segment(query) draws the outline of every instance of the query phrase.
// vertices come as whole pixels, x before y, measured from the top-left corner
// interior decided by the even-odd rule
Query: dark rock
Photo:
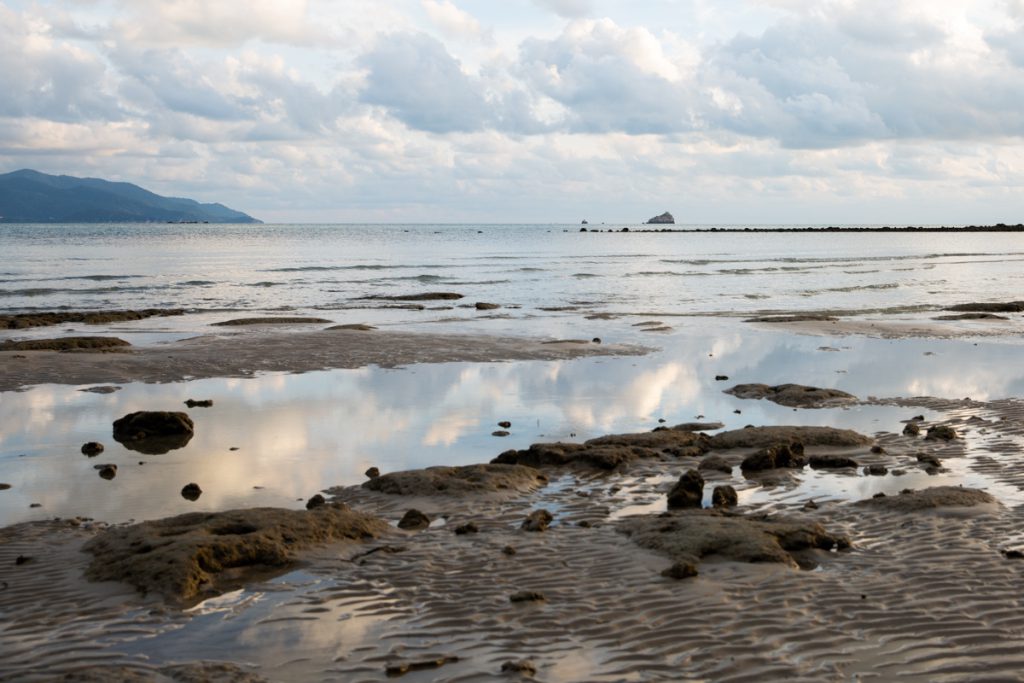
[[[99,386],[95,386],[81,389],[78,391],[100,394],[107,394],[115,392],[121,389],[122,387],[114,385],[103,385]]]
[[[481,302],[476,302],[475,305],[476,310],[492,310],[501,308],[500,304]]]
[[[769,427],[751,427],[723,432],[710,437],[710,445],[713,450],[719,450],[737,448],[756,448],[770,446],[782,443],[799,442],[808,447],[824,446],[833,447],[842,447],[863,446],[872,443],[872,439],[851,430],[839,429],[828,427],[796,426],[771,426]]]
[[[1015,560],[1024,559],[1024,551],[1017,549],[1002,549],[1001,552],[1006,559],[1010,559]]]
[[[458,662],[460,657],[452,655],[428,659],[388,664],[385,668],[385,673],[388,678],[396,678],[413,672],[437,669],[447,664]]]
[[[506,674],[518,674],[527,677],[532,677],[536,675],[536,665],[530,660],[525,659],[516,661],[509,660],[502,663],[501,669],[501,673]]]
[[[478,526],[473,522],[468,522],[464,524],[459,526],[454,529],[454,534],[459,535],[474,534],[479,532]]]
[[[537,532],[542,532],[548,529],[550,524],[553,520],[553,515],[548,511],[544,509],[532,511],[523,522],[521,528],[526,531]]]
[[[212,326],[249,326],[283,324],[285,325],[294,324],[320,324],[333,322],[327,319],[311,317],[265,317],[243,318],[213,323]]]
[[[509,597],[510,602],[514,603],[546,601],[546,598],[542,593],[535,591],[520,591],[513,594]]]
[[[182,497],[190,501],[196,501],[202,495],[202,491],[198,484],[194,483],[190,483],[183,487],[180,493]]]
[[[502,549],[502,553],[508,556],[512,556],[517,554],[517,550],[511,545],[507,545]]]
[[[992,313],[986,313],[979,312],[975,313],[967,313],[948,315],[943,315],[932,318],[933,320],[942,321],[975,320],[1007,320],[1010,318]]]
[[[203,407],[213,407],[213,400],[209,399],[199,400],[189,399],[184,402],[188,408]]]
[[[426,514],[416,509],[411,509],[406,512],[397,525],[400,528],[406,530],[420,530],[429,527],[431,520]]]
[[[1024,312],[1024,301],[1015,301],[1011,302],[984,302],[959,304],[947,307],[945,310],[953,311],[994,313],[1005,312]]]
[[[920,453],[916,455],[916,458],[919,463],[936,468],[941,467],[941,460],[937,457],[931,454]]]
[[[679,561],[674,563],[668,568],[661,572],[661,576],[677,580],[698,576],[699,573],[695,564],[687,561]]]
[[[104,447],[102,443],[96,442],[87,442],[81,446],[81,452],[89,457],[94,457],[104,451]]]
[[[773,402],[789,407],[815,408],[836,406],[857,402],[857,397],[849,393],[834,389],[821,388],[794,384],[784,384],[772,386],[754,383],[737,385],[724,392],[743,399],[767,399]]]
[[[786,323],[809,322],[834,322],[838,320],[837,317],[825,314],[796,314],[792,315],[779,315],[759,316],[746,319],[742,322],[769,323]]]
[[[98,324],[143,319],[155,316],[175,316],[184,314],[184,309],[144,309],[142,310],[110,311],[76,311],[44,312],[0,315],[0,329],[20,329],[43,326],[51,326],[67,322],[91,324]]]
[[[318,493],[309,498],[305,506],[307,510],[313,510],[322,507],[326,505],[326,500],[323,495]]]
[[[11,485],[6,483],[0,483],[0,491],[5,490],[11,489]]]
[[[194,433],[194,425],[191,419],[186,413],[180,412],[152,411],[138,411],[125,416],[113,422],[113,438],[128,449],[152,455],[161,454],[183,447],[190,441]]]
[[[942,507],[970,507],[986,504],[992,504],[996,502],[995,498],[981,490],[962,487],[945,486],[922,489],[918,491],[906,490],[897,496],[890,496],[882,498],[875,498],[859,501],[856,505],[867,505],[883,507],[887,509],[902,512],[911,512]]]
[[[378,329],[375,327],[367,324],[357,323],[352,323],[350,324],[345,324],[337,325],[325,328],[330,331],[341,331],[345,330],[352,331],[372,331]]]
[[[949,441],[958,438],[958,434],[954,428],[948,425],[935,425],[928,428],[925,438],[927,440],[938,440]]]
[[[799,441],[787,444],[779,444],[763,448],[745,458],[741,464],[741,469],[745,471],[759,471],[780,468],[802,468],[806,463],[803,446]]]
[[[814,510],[819,509],[819,505],[813,500],[808,500],[802,507],[802,509],[807,510]]]
[[[920,426],[914,422],[910,422],[905,425],[902,431],[903,435],[914,436],[918,436],[920,433]]]
[[[883,476],[888,473],[888,469],[886,466],[879,464],[874,464],[864,467],[863,471],[865,475],[874,476]]]
[[[675,457],[699,455],[708,450],[708,439],[706,435],[674,430],[661,430],[631,434],[609,435],[589,440],[583,444],[565,443],[547,443],[533,444],[527,450],[508,450],[493,459],[491,463],[518,464],[534,467],[551,467],[566,466],[610,470],[625,466],[639,459],[663,457],[668,454]]]
[[[734,507],[738,505],[738,496],[736,491],[732,486],[726,485],[715,487],[712,493],[712,505],[717,508],[722,507]]]
[[[43,506],[39,503],[32,503],[28,506],[31,508],[39,508]]]
[[[671,427],[671,430],[696,432],[697,431],[707,431],[720,429],[724,427],[724,424],[720,422],[689,422],[687,423],[682,423]]]
[[[374,466],[369,468],[364,472],[365,476],[371,479],[374,479],[381,476],[380,471],[377,467]]]
[[[497,437],[505,437],[510,435],[510,432],[505,430],[497,430],[491,433],[491,435]]]
[[[457,300],[463,298],[461,294],[449,292],[426,292],[426,293],[402,295],[381,295],[362,297],[362,299],[377,300],[402,301],[420,301],[443,300]]]
[[[858,462],[848,457],[832,454],[825,454],[821,455],[813,455],[809,457],[808,462],[809,466],[814,469],[825,469],[856,468],[860,465]]]
[[[885,454],[886,450],[882,447],[878,445],[874,445],[870,448],[870,452],[874,454]]]
[[[716,471],[731,475],[732,467],[725,459],[718,455],[708,455],[703,458],[698,466],[698,470],[703,471]]]
[[[715,378],[716,381],[726,381],[730,378],[726,375],[716,375]]]
[[[99,351],[122,349],[132,346],[128,341],[112,337],[89,336],[87,337],[66,337],[51,339],[15,340],[6,340],[0,343],[0,352],[7,351]]]
[[[697,470],[690,470],[681,475],[679,480],[669,492],[667,500],[669,508],[702,508],[704,479]]]
[[[26,564],[31,561],[32,557],[22,555],[18,555],[15,560],[15,565],[20,566]]]
[[[651,218],[645,223],[649,224],[675,224],[674,218],[671,213],[666,211],[662,214]]]
[[[111,480],[116,477],[117,470],[117,466],[113,464],[97,465],[96,468],[100,477],[107,480]]]
[[[508,429],[512,426],[510,421],[502,421],[496,424],[500,427],[504,429]]]
[[[362,485],[366,489],[390,495],[432,496],[443,495],[462,495],[468,493],[510,494],[529,492],[547,484],[547,478],[534,468],[519,465],[497,464],[478,464],[458,467],[437,466],[423,469],[389,473],[365,481]]]

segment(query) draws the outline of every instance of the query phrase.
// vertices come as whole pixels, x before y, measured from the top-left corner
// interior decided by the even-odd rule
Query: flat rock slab
[[[751,517],[705,509],[701,510],[681,510],[665,516],[651,515],[628,518],[617,523],[617,528],[639,546],[667,555],[674,561],[697,563],[701,559],[712,555],[731,560],[754,563],[771,562],[797,567],[798,563],[792,553],[815,549],[827,550],[848,548],[851,544],[845,536],[829,533],[820,524],[781,518]]]
[[[356,512],[341,504],[329,504],[309,512],[276,508],[257,508],[211,513],[192,513],[125,526],[107,528],[86,544],[83,549],[94,556],[85,573],[89,579],[100,581],[121,581],[135,586],[140,592],[160,594],[170,601],[182,604],[226,590],[244,582],[247,575],[286,570],[295,563],[297,551],[335,541],[371,539],[388,531],[389,525],[383,520]]]
[[[711,450],[723,450],[737,448],[760,448],[783,443],[799,442],[807,447],[821,446],[844,447],[864,446],[873,443],[871,438],[851,430],[814,426],[762,426],[726,431],[710,437]]]
[[[765,399],[788,407],[809,408],[817,408],[838,406],[857,402],[857,397],[849,393],[834,389],[808,386],[790,383],[772,386],[757,383],[737,385],[723,392],[744,399]]]
[[[310,324],[320,324],[334,322],[326,319],[314,317],[255,317],[253,318],[242,318],[212,323],[213,326],[239,326],[262,325]]]
[[[183,309],[142,309],[140,310],[103,311],[71,311],[43,312],[0,315],[0,329],[21,329],[34,327],[49,326],[70,322],[74,323],[97,324],[138,320],[156,316],[176,316],[185,314]]]
[[[940,486],[920,490],[903,492],[898,495],[866,499],[855,503],[859,505],[903,512],[910,512],[947,507],[972,507],[997,503],[995,498],[986,492],[976,489],[951,486]]]
[[[507,451],[494,458],[492,463],[525,465],[531,467],[578,467],[602,470],[612,470],[629,464],[639,459],[652,458],[699,456],[709,450],[710,440],[706,435],[688,431],[668,429],[662,429],[657,431],[603,436],[579,444],[569,443],[540,443],[531,445],[528,449]]]
[[[1010,320],[1006,317],[992,313],[977,312],[975,313],[964,313],[938,316],[933,318],[933,320],[942,321],[971,320]]]
[[[175,449],[181,448],[188,444],[194,434],[194,422],[185,412],[151,411],[136,411],[113,422],[113,438],[128,449],[151,455],[163,454]]]
[[[769,323],[787,323],[833,321],[838,321],[837,317],[826,314],[793,314],[791,315],[778,315],[758,316],[746,319],[742,322]]]
[[[392,495],[425,496],[508,493],[528,492],[546,486],[548,478],[534,468],[519,465],[499,464],[478,464],[458,467],[441,466],[385,474],[362,483],[362,488]]]
[[[117,337],[93,336],[73,336],[48,339],[23,340],[19,341],[9,340],[0,343],[0,351],[101,351],[122,350],[132,345],[128,342]]]
[[[976,302],[953,305],[946,308],[945,310],[953,311],[972,312],[998,313],[1005,312],[1024,312],[1024,301],[1013,301],[1011,302]]]
[[[164,666],[154,669],[112,665],[99,665],[79,668],[59,679],[63,683],[175,683],[268,683],[266,679],[233,664],[220,662],[191,662],[193,663]]]

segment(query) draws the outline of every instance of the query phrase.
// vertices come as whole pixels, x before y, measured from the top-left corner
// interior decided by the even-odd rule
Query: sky
[[[1,0],[0,5],[0,173],[20,168],[133,182],[161,194],[221,202],[269,222],[636,223],[669,209],[681,224],[973,224],[1024,221],[1024,0],[648,0]]]

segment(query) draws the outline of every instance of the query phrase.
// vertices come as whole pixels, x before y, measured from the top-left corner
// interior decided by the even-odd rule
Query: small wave
[[[507,284],[513,282],[510,280],[505,279],[501,280],[468,281],[451,280],[446,283],[456,286],[481,285],[488,285]]]
[[[516,269],[515,268],[515,272],[545,272],[547,269],[536,267],[524,267]]]
[[[249,286],[257,287],[261,287],[265,288],[283,285],[284,283],[279,282],[265,281],[260,282],[253,283]]]
[[[133,275],[129,274],[121,275],[98,275],[68,276],[56,279],[63,280],[79,280],[102,281],[109,281],[127,279],[137,279],[147,277],[142,275]]]
[[[202,280],[191,280],[177,283],[177,286],[185,287],[186,286],[212,286],[218,283],[214,281]]]
[[[422,275],[395,277],[389,277],[384,279],[398,281],[415,281],[427,283],[436,283],[444,281],[448,278],[437,275],[424,274]]]
[[[581,273],[575,273],[571,276],[579,279],[596,278],[604,276],[598,274],[579,272]]]
[[[22,296],[26,297],[45,296],[60,294],[94,294],[146,292],[165,288],[166,287],[134,286],[132,287],[101,287],[80,289],[66,288],[30,288],[10,290],[0,290],[0,297],[15,297]]]
[[[706,276],[709,273],[694,272],[662,271],[638,271],[640,272],[626,274],[626,277],[657,277],[661,276],[674,277]]]

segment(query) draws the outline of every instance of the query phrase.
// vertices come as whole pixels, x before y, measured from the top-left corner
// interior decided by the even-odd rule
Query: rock
[[[851,544],[845,536],[829,533],[820,524],[781,517],[749,516],[718,510],[704,509],[673,512],[664,517],[652,515],[630,517],[617,522],[617,528],[639,546],[665,554],[674,560],[696,564],[703,558],[711,555],[742,562],[778,562],[795,568],[799,565],[792,553],[816,549],[827,550],[848,548]]]
[[[121,389],[122,387],[115,385],[101,385],[81,389],[78,391],[100,394],[106,394],[113,393]]]
[[[30,562],[33,558],[29,556],[19,555],[15,558],[15,566],[21,566]]]
[[[365,300],[411,301],[451,300],[458,300],[464,298],[461,294],[449,292],[426,292],[426,293],[399,295],[380,295],[360,297]]]
[[[531,660],[527,659],[514,661],[509,660],[502,663],[501,669],[501,673],[506,674],[518,674],[522,676],[529,677],[535,676],[537,671],[536,666]]]
[[[796,314],[792,315],[780,315],[758,316],[746,319],[742,322],[767,323],[786,323],[809,322],[833,322],[838,320],[837,317],[825,314]]]
[[[928,428],[925,438],[927,440],[938,440],[949,441],[958,438],[956,430],[948,425],[935,425]]]
[[[510,432],[509,432],[505,430],[497,430],[491,433],[491,435],[495,437],[505,437],[510,435]]]
[[[372,331],[379,328],[366,324],[356,323],[354,324],[345,324],[337,325],[326,328],[329,331],[340,331],[344,330],[353,331]]]
[[[602,342],[601,338],[597,337],[593,337],[591,341],[595,344],[601,344]]]
[[[369,468],[364,472],[365,476],[371,479],[374,479],[381,476],[380,469],[374,466]]]
[[[264,317],[242,318],[213,323],[212,326],[250,326],[263,325],[286,324],[320,324],[333,322],[327,319],[311,317],[282,317]]]
[[[198,484],[194,483],[190,483],[183,487],[180,493],[182,497],[190,501],[196,501],[202,495],[202,491]]]
[[[693,432],[700,431],[706,431],[717,430],[723,428],[724,424],[720,422],[689,422],[676,425],[670,428],[673,430],[682,431],[689,431]]]
[[[669,508],[702,508],[704,479],[697,470],[689,470],[682,475],[678,481],[668,493],[667,502]]]
[[[716,471],[728,474],[732,473],[732,467],[725,459],[718,455],[708,455],[702,459],[698,466],[698,470],[703,471]]]
[[[100,465],[96,466],[100,477],[107,480],[111,480],[116,477],[117,470],[117,466],[113,464],[108,464],[104,465]]]
[[[64,337],[52,339],[15,340],[6,340],[0,343],[0,352],[7,351],[107,351],[117,349],[123,349],[132,345],[128,342],[119,338],[96,336],[88,336],[86,337]]]
[[[29,507],[32,508],[39,508],[43,506],[39,503],[30,503]]]
[[[726,375],[716,375],[715,378],[716,381],[726,381],[730,378]]]
[[[932,318],[933,320],[942,321],[973,320],[1010,320],[1007,317],[991,313],[985,313],[980,312],[976,313],[967,313],[948,315],[943,315]]]
[[[738,495],[734,487],[727,485],[724,485],[715,487],[712,493],[712,504],[714,508],[725,507],[734,507],[738,505]]]
[[[941,460],[932,454],[920,453],[916,455],[916,459],[919,463],[936,468],[941,467]]]
[[[661,572],[661,576],[677,580],[694,577],[698,575],[699,573],[695,564],[688,561],[679,561],[674,563],[668,568]]]
[[[649,224],[675,224],[674,218],[671,213],[666,211],[662,214],[651,218],[645,223]]]
[[[737,385],[723,392],[744,399],[767,399],[771,401],[788,407],[809,408],[829,407],[853,403],[858,400],[856,396],[839,390],[814,387],[795,384],[784,384],[772,386],[754,383]]]
[[[509,597],[510,602],[514,603],[546,601],[546,598],[542,593],[535,591],[520,591],[513,594]]]
[[[481,302],[476,302],[475,305],[476,310],[492,310],[501,308],[500,304]]]
[[[914,436],[918,436],[920,433],[920,426],[915,422],[910,422],[905,425],[902,431],[903,435]]]
[[[809,466],[814,469],[830,469],[853,468],[859,467],[859,463],[851,458],[843,456],[831,454],[823,454],[821,455],[813,455],[809,457],[808,462]]]
[[[526,531],[535,532],[542,532],[548,529],[549,525],[553,520],[553,515],[548,511],[544,509],[532,511],[523,522],[521,528]]]
[[[305,506],[307,510],[313,510],[322,507],[326,505],[326,500],[323,495],[318,493],[309,498]]]
[[[405,530],[420,530],[429,527],[431,520],[426,514],[416,509],[409,509],[397,524],[398,527]]]
[[[74,670],[57,679],[63,683],[208,683],[271,683],[266,679],[236,665],[220,662],[190,662],[186,664],[178,664],[155,667],[147,666],[146,669],[108,664],[99,664],[83,666],[75,666]]]
[[[81,446],[81,453],[89,457],[94,457],[104,451],[104,447],[102,443],[96,442],[87,442]]]
[[[1012,301],[1014,302],[996,303],[988,302],[959,304],[947,307],[945,310],[953,311],[994,313],[1005,312],[1024,312],[1024,301]]]
[[[886,466],[879,464],[874,464],[865,467],[863,471],[865,475],[872,476],[883,476],[888,473],[888,469]]]
[[[819,509],[819,505],[813,500],[808,500],[802,507],[802,509],[807,511]]]
[[[454,529],[454,533],[458,535],[475,534],[479,532],[478,526],[473,522],[469,522],[458,526]]]
[[[0,491],[5,490],[12,488],[10,484],[6,483],[0,483]]]
[[[213,400],[211,399],[196,400],[192,399],[185,400],[185,404],[188,408],[203,407],[213,407]]]
[[[803,446],[799,441],[787,444],[778,444],[766,447],[744,458],[741,464],[741,469],[746,472],[751,471],[759,471],[780,468],[801,468],[807,463],[803,453]]]
[[[915,491],[907,489],[897,496],[888,496],[881,498],[873,498],[860,501],[855,504],[860,505],[879,507],[900,512],[911,512],[944,507],[970,507],[996,503],[996,499],[987,493],[981,490],[962,487],[946,486],[938,486]]]
[[[113,438],[128,449],[152,455],[161,454],[183,447],[190,441],[194,433],[194,425],[191,419],[186,413],[180,412],[152,411],[139,411],[124,416],[113,423]]]
[[[392,678],[399,677],[412,672],[436,669],[450,663],[454,663],[459,661],[459,656],[441,656],[436,658],[388,664],[385,668],[385,673],[388,678]]]
[[[711,450],[720,450],[738,448],[756,448],[770,446],[780,443],[800,442],[806,447],[826,446],[839,447],[865,446],[872,443],[872,439],[851,430],[839,429],[828,427],[796,426],[769,426],[765,427],[751,427],[723,432],[710,437]]]
[[[67,322],[91,324],[96,324],[144,319],[155,316],[175,316],[184,314],[184,309],[143,309],[141,310],[106,311],[76,311],[42,312],[0,315],[0,329],[21,329],[35,327],[56,325]]]
[[[870,448],[870,452],[874,454],[885,454],[886,450],[882,447],[878,445],[874,445]]]
[[[547,478],[534,468],[518,465],[496,464],[479,464],[459,467],[442,466],[385,474],[362,483],[363,488],[391,495],[433,496],[440,495],[463,495],[469,493],[519,493],[532,491],[547,484]]]
[[[505,545],[501,552],[507,556],[512,556],[517,554],[517,550],[511,545]]]
[[[143,593],[159,593],[173,602],[187,603],[201,596],[236,587],[247,569],[262,575],[269,569],[285,571],[293,565],[298,551],[335,541],[372,538],[388,532],[389,526],[385,521],[356,512],[341,504],[330,504],[312,511],[260,508],[213,513],[197,512],[124,526],[109,526],[83,546],[94,556],[86,572],[88,579],[100,581],[112,580],[130,583]]]
[[[502,421],[496,424],[500,427],[504,429],[508,429],[512,426],[510,421]]]

